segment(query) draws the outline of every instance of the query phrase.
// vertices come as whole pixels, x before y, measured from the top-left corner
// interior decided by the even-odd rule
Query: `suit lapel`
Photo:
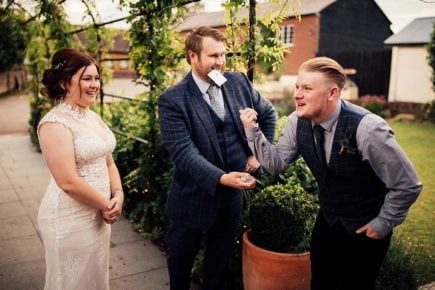
[[[240,120],[240,115],[239,110],[243,109],[247,106],[242,102],[241,98],[237,98],[234,89],[234,85],[230,84],[230,80],[228,81],[222,85],[222,91],[227,101],[228,106],[227,107],[231,116],[233,119],[237,129],[238,134],[244,138],[244,129]]]

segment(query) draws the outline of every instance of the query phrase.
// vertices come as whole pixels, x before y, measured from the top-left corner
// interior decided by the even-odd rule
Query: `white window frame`
[[[125,70],[129,68],[129,62],[126,60],[122,60],[119,62],[119,66],[121,70],[122,69]]]
[[[290,47],[294,46],[294,45],[295,25],[291,24],[287,24],[289,25],[281,25],[280,28],[281,31],[280,36],[281,42]]]
[[[106,66],[110,68],[113,68],[114,64],[113,65],[113,61],[110,60],[106,60],[105,63]]]

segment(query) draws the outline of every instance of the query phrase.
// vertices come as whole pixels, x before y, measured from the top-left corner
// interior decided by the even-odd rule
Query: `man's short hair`
[[[306,61],[300,66],[298,71],[316,72],[320,72],[324,74],[327,78],[334,82],[338,85],[340,89],[343,89],[346,84],[346,75],[343,68],[339,63],[332,59],[327,57],[316,57]]]
[[[188,63],[190,64],[190,59],[188,54],[190,50],[197,55],[200,56],[202,48],[202,37],[210,37],[217,41],[220,41],[226,43],[227,40],[225,36],[218,30],[208,26],[201,26],[201,27],[194,29],[188,36],[185,41],[185,56]]]

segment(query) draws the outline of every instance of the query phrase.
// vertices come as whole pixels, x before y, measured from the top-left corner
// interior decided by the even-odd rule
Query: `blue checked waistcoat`
[[[312,172],[319,186],[319,195],[320,209],[330,225],[339,222],[345,227],[348,232],[353,232],[358,228],[364,225],[377,216],[384,201],[384,197],[388,191],[383,183],[376,175],[368,162],[363,160],[357,148],[356,137],[356,132],[362,117],[369,113],[366,109],[354,105],[341,102],[341,111],[336,128],[328,167],[321,166],[317,159],[314,144],[311,121],[302,118],[298,120],[297,129],[297,139],[298,149]]]

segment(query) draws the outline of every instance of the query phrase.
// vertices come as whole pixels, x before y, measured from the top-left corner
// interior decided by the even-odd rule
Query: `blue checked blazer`
[[[169,152],[173,163],[173,179],[168,194],[166,213],[171,220],[191,228],[202,229],[208,229],[214,224],[220,204],[220,197],[216,192],[219,179],[225,172],[220,168],[224,168],[217,135],[208,105],[204,99],[190,72],[182,81],[164,91],[158,100],[160,128],[164,144]],[[225,72],[224,76],[228,79],[221,87],[227,101],[228,108],[237,128],[237,131],[244,148],[249,149],[239,115],[239,110],[248,107],[254,108],[258,113],[258,123],[267,138],[272,142],[275,129],[276,117],[273,107],[269,101],[261,97],[253,88],[250,82],[244,74],[236,72]],[[241,193],[239,203],[243,202]],[[246,155],[246,151],[239,153]],[[249,151],[248,156],[252,155]]]

